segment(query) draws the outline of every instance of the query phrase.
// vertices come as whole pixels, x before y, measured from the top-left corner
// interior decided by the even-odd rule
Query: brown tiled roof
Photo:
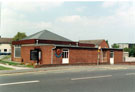
[[[104,42],[104,39],[99,39],[101,40],[79,40],[80,43],[84,43],[91,44],[100,45],[103,40]]]
[[[8,44],[6,43],[11,44],[12,42],[12,38],[0,38],[0,44],[5,44],[3,43]]]

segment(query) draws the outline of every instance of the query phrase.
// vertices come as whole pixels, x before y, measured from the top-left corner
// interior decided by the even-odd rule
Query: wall
[[[103,48],[109,48],[109,47],[105,40],[103,40],[100,45],[102,49]]]
[[[124,57],[125,61],[124,59],[124,62],[135,62],[135,57]]]
[[[123,44],[125,43],[121,44],[123,43],[117,45],[119,45],[119,48],[125,49],[123,48],[129,48],[128,44]]]
[[[5,52],[6,53],[11,53],[11,44],[0,44],[0,47],[1,53],[5,53],[4,52],[4,49],[7,49],[7,52]]]
[[[123,51],[114,51],[114,64],[116,64],[122,62],[123,62]]]
[[[69,52],[69,62],[70,64],[79,63],[96,63],[97,61],[97,57],[98,53],[96,49],[70,49]]]
[[[47,45],[45,46],[22,46],[21,49],[21,58],[14,58],[14,56],[12,53],[12,60],[15,61],[19,61],[19,62],[23,61],[25,63],[36,63],[36,61],[30,60],[30,50],[34,50],[34,48],[38,48],[41,49],[42,53],[41,57],[43,58],[40,60],[41,65],[42,64],[51,64],[51,55],[53,46],[51,45]],[[14,49],[13,52],[14,54]]]
[[[42,52],[42,60],[40,61],[42,65],[43,64],[51,64],[52,58],[53,60],[53,64],[62,64],[62,56],[59,58],[58,59],[55,55],[56,49],[52,50],[54,47],[55,46],[49,45],[44,46],[46,45],[42,46],[22,46],[21,49],[21,58],[14,58],[14,48],[12,47],[13,48],[12,51],[13,52],[12,55],[12,59],[13,61],[17,61],[21,62],[23,59],[23,62],[28,63],[34,63],[35,61],[30,60],[30,50],[34,50],[34,48],[40,48]],[[98,59],[98,53],[97,49],[91,49],[75,48],[70,48],[69,51],[69,64],[82,63],[91,63],[96,64]],[[114,61],[115,65],[117,63],[123,62],[123,51],[114,50]],[[110,62],[110,50],[106,50],[107,55],[105,61],[103,62],[100,60],[100,63],[107,63],[109,64]],[[53,53],[53,58],[52,56]],[[62,48],[61,49],[62,51]]]
[[[60,57],[59,58],[55,56],[56,50],[57,49],[53,50],[53,64],[62,64],[62,56]],[[62,52],[62,47],[61,50]]]

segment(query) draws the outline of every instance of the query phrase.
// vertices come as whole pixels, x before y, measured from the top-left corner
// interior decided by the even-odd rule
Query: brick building
[[[81,43],[94,44],[96,46],[94,47],[99,47],[100,46],[102,48],[109,48],[109,46],[107,42],[103,39],[99,39],[101,40],[79,40],[80,44]]]
[[[75,42],[61,36],[46,30],[44,30],[29,36],[19,41],[16,41],[12,42],[12,60],[15,61],[27,63],[37,63],[42,65],[47,64],[75,64],[86,63],[95,64],[100,63],[113,64],[121,62],[123,62],[123,51],[122,49],[118,49],[104,48],[102,47],[100,51],[96,46],[95,48],[95,44],[85,43]]]
[[[11,48],[12,38],[1,38],[1,35],[0,37],[0,55],[7,55],[11,54]]]

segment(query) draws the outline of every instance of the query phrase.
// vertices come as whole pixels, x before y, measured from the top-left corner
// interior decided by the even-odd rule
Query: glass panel
[[[114,57],[114,53],[112,52],[110,52],[110,58],[113,58]]]
[[[15,57],[21,57],[21,48],[15,48]]]
[[[62,59],[63,58],[68,58],[68,49],[63,49]]]
[[[7,52],[7,49],[4,49],[4,52]]]
[[[31,50],[30,53],[30,59],[33,60],[38,60],[38,51],[36,50]]]
[[[66,52],[67,54],[66,58],[68,58],[68,52]]]

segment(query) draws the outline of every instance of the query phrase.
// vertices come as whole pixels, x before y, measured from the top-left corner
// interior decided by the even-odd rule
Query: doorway
[[[114,63],[114,51],[110,51],[110,64],[113,65]]]
[[[62,56],[62,64],[68,64],[69,62],[69,49],[63,49]]]

